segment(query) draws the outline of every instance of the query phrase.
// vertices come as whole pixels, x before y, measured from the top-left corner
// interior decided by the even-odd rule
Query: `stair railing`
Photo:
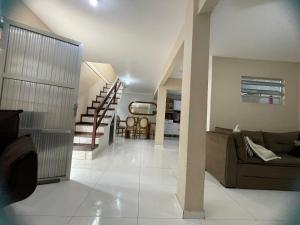
[[[116,103],[117,94],[122,84],[118,78],[113,84],[112,86],[105,97],[100,105],[95,109],[94,116],[93,126],[92,139],[92,149],[95,149],[96,147],[96,142],[97,130],[101,124],[101,123],[105,116],[109,108],[112,103]],[[105,110],[103,111],[98,120],[99,113],[101,110]],[[110,97],[112,97],[111,98],[108,103],[107,102],[107,101]],[[107,104],[105,107],[106,102]]]

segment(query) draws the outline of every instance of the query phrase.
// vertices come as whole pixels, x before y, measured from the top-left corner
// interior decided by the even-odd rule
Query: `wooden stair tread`
[[[105,98],[105,96],[97,96],[99,95],[95,96],[98,98]],[[116,97],[116,100],[120,100],[120,98],[118,97]],[[108,99],[111,99],[113,97],[108,97]]]
[[[93,101],[91,102],[94,103],[100,103],[101,104],[103,102]],[[119,103],[112,103],[110,104],[116,105]],[[108,104],[106,101],[105,104]]]
[[[91,138],[92,136],[92,132],[75,132],[75,137],[87,137]],[[104,133],[96,133],[96,137],[98,138],[104,135]]]
[[[103,100],[106,96],[107,95],[103,96],[101,94],[96,96],[98,98],[102,98]],[[120,98],[120,96],[117,96],[116,99],[119,100]],[[111,99],[113,97],[108,97],[108,99]]]
[[[87,107],[87,109],[98,109],[95,107]],[[116,110],[113,108],[108,108],[109,112],[110,111]],[[107,108],[101,108],[101,110],[105,110]]]
[[[73,151],[93,151],[92,146],[91,144],[73,144]],[[98,144],[96,144],[96,147],[98,147]]]
[[[93,122],[77,122],[76,125],[87,126],[93,126]],[[108,124],[106,123],[102,123],[99,125],[103,127],[104,126],[108,126]]]
[[[95,96],[98,97],[105,98],[107,96],[97,95]],[[117,99],[121,97],[119,96],[116,97]],[[107,97],[110,98],[112,98],[112,96]],[[117,93],[120,95],[122,94]]]
[[[94,114],[83,114],[80,116],[85,117],[94,117]],[[112,116],[107,115],[105,116],[103,117],[105,118],[112,118]],[[98,117],[101,117],[101,115],[98,115]]]
[[[109,108],[106,110],[111,111],[116,110],[113,108]],[[107,108],[101,108],[101,110],[105,110]]]

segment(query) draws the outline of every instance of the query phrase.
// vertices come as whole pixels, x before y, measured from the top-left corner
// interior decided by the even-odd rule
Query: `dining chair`
[[[120,136],[123,136],[125,128],[127,127],[123,125],[120,124],[125,122],[123,121],[121,121],[120,116],[117,115],[117,119],[116,124],[117,125],[116,130],[117,135],[120,134],[122,135]]]
[[[141,137],[141,135],[145,135],[145,138],[149,138],[149,121],[147,117],[141,117],[141,119],[140,117],[138,121],[137,132],[138,136]]]
[[[126,138],[130,138],[130,134],[132,134],[135,139],[136,135],[136,118],[132,117],[127,117],[126,120],[125,136]]]

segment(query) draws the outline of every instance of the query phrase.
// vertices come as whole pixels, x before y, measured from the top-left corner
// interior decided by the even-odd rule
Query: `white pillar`
[[[183,218],[204,218],[204,190],[205,168],[206,134],[207,106],[208,79],[209,63],[210,18],[210,13],[206,13],[198,15],[198,1],[194,0],[189,0],[189,4],[185,27],[184,58],[184,62],[182,86],[182,107],[179,152],[178,175],[178,187],[177,196],[184,211]]]
[[[160,86],[158,90],[157,107],[156,125],[155,136],[155,144],[158,145],[163,145],[164,143],[164,135],[165,121],[166,103],[167,94],[167,90],[164,86]]]

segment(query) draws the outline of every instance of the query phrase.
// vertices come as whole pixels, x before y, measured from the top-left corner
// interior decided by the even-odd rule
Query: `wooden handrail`
[[[110,106],[113,102],[116,103],[116,99],[117,93],[122,84],[118,78],[113,84],[109,91],[105,97],[100,105],[95,109],[94,116],[93,126],[92,139],[92,148],[93,150],[96,146],[96,136],[97,130],[101,124],[101,123],[105,116]],[[113,93],[114,93],[113,98],[112,96],[105,109],[104,107],[105,104],[111,95]],[[104,110],[102,114],[98,120],[98,115],[101,110],[104,108]]]

